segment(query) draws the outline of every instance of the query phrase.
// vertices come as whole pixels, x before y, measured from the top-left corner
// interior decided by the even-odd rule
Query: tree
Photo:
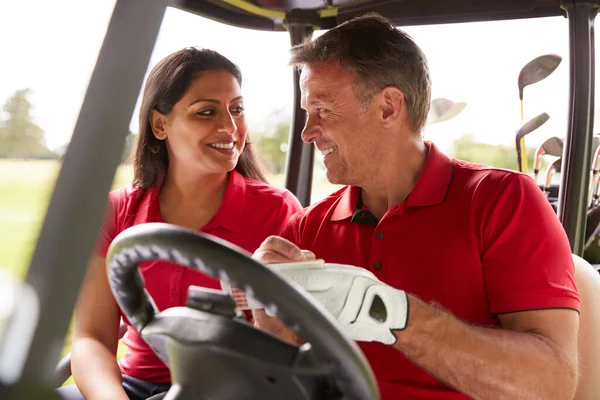
[[[518,170],[517,156],[515,147],[476,142],[471,134],[466,134],[455,140],[453,144],[454,149],[453,156],[461,160],[484,164],[499,168]],[[528,148],[527,151],[528,169],[530,172],[533,168],[533,159],[535,150]]]
[[[57,156],[47,148],[44,132],[33,120],[31,115],[32,107],[28,99],[31,92],[28,88],[16,91],[14,95],[5,103],[3,110],[7,115],[7,119],[0,122],[0,158],[54,158]]]
[[[261,134],[256,133],[252,135],[256,140],[257,152],[260,158],[270,172],[274,174],[279,174],[284,173],[285,169],[290,129],[289,116],[283,111],[275,111],[270,118],[274,122]]]

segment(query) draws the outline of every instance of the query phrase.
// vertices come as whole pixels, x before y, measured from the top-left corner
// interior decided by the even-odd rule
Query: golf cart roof
[[[561,16],[566,15],[559,0],[399,0],[395,1],[383,0],[208,0],[182,0],[177,7],[226,24],[244,28],[269,31],[286,31],[284,23],[297,21],[308,22],[319,29],[330,29],[345,21],[368,11],[376,12],[390,19],[398,26],[484,21]]]

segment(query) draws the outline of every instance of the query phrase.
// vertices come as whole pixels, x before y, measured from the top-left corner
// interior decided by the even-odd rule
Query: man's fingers
[[[297,261],[302,261],[311,260],[315,258],[314,254],[308,250],[304,251],[291,242],[281,237],[275,236],[269,236],[259,247],[254,254],[253,258],[266,263]]]
[[[316,256],[312,251],[308,250],[301,250],[302,256],[302,261],[307,261],[316,260]]]
[[[291,344],[302,344],[302,342],[292,330],[286,326],[283,322],[276,318],[270,316],[263,310],[253,310],[253,318],[255,327],[271,334]]]
[[[290,262],[289,258],[278,253],[271,251],[258,251],[254,254],[253,258],[267,264],[283,263]]]

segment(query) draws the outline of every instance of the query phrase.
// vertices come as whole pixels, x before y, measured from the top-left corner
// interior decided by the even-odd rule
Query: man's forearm
[[[536,333],[473,326],[461,321],[445,311],[427,304],[413,296],[409,296],[409,321],[405,330],[395,332],[397,341],[394,347],[405,354],[411,360],[444,382],[475,399],[571,399],[574,393],[577,379],[577,356],[571,357],[565,349],[561,349],[545,337]]]

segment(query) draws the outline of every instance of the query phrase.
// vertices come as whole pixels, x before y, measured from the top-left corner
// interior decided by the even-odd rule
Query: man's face
[[[359,185],[369,178],[371,167],[376,161],[378,143],[377,139],[378,125],[376,113],[372,107],[364,111],[354,93],[352,81],[353,75],[334,61],[304,66],[300,77],[301,97],[301,107],[307,111],[307,121],[302,134],[303,141],[314,143],[323,156],[328,180],[333,184]]]

